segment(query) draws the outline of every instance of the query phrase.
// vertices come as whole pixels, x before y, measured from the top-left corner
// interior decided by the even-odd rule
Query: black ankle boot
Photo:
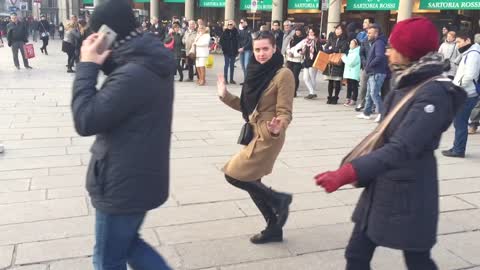
[[[330,97],[327,97],[327,102],[325,103],[330,104],[331,104],[332,100],[332,97],[328,96]]]
[[[340,98],[336,97],[333,97],[331,103],[329,103],[335,105],[338,104],[338,99]]]
[[[283,233],[282,229],[278,227],[279,226],[271,222],[270,221],[266,229],[257,234],[253,235],[250,239],[250,241],[254,244],[262,244],[274,242],[282,242],[283,240]]]
[[[277,217],[277,224],[280,228],[284,228],[283,227],[287,221],[289,214],[289,205],[291,204],[292,200],[292,195],[290,194],[285,193],[275,192],[275,198],[276,202],[273,206],[275,212]]]

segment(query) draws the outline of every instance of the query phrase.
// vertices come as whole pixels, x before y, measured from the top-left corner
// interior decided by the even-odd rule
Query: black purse
[[[247,123],[244,124],[241,130],[239,138],[237,143],[245,146],[249,144],[252,140],[254,135],[253,128],[251,124],[247,122]]]

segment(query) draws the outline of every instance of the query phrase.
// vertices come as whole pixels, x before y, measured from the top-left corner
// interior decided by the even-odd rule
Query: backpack
[[[475,86],[477,94],[480,95],[480,73],[479,76],[477,79],[478,80],[473,80],[473,82]],[[472,52],[476,52],[480,54],[480,51],[474,50],[473,50],[468,53],[467,54],[465,58],[464,63],[466,63],[468,56],[468,54]]]

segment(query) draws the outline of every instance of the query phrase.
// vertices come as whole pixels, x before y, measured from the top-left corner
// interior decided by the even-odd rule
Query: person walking
[[[358,94],[358,89],[360,77],[360,68],[361,66],[359,41],[357,39],[353,39],[350,43],[350,47],[348,55],[342,55],[342,60],[345,64],[345,67],[343,77],[345,79],[347,79],[347,98],[344,106],[348,107],[355,106],[357,100]]]
[[[65,28],[63,22],[60,22],[58,29],[59,35],[60,40],[63,40],[64,38],[65,29],[63,28]]]
[[[23,61],[25,69],[32,69],[26,56],[24,50],[24,46],[28,41],[28,31],[25,24],[19,21],[16,13],[12,13],[10,17],[11,21],[7,26],[7,39],[8,45],[12,50],[13,59],[15,67],[19,70],[20,66],[18,58],[18,52],[20,51]]]
[[[187,54],[186,63],[188,71],[188,82],[192,82],[194,78],[194,77],[195,55],[196,51],[193,45],[197,35],[196,26],[197,28],[195,21],[191,19],[188,23],[188,28],[185,33],[183,37],[182,42],[185,46],[186,56]]]
[[[365,106],[365,99],[367,90],[367,86],[368,76],[365,70],[369,52],[372,44],[368,39],[368,30],[375,22],[374,18],[368,18],[364,19],[363,26],[364,30],[357,35],[357,38],[360,42],[360,48],[361,68],[359,89],[359,93],[357,101],[357,106],[355,109],[355,111],[359,112],[363,110]]]
[[[303,79],[306,86],[309,92],[305,99],[310,99],[317,98],[316,90],[317,74],[318,70],[312,66],[313,65],[318,54],[322,49],[319,37],[319,30],[315,28],[310,28],[307,37],[304,41],[302,51],[304,57],[303,66]]]
[[[355,224],[345,252],[347,270],[371,269],[370,262],[378,245],[403,251],[406,265],[409,270],[437,270],[438,268],[431,257],[431,249],[436,244],[439,213],[439,183],[435,153],[440,143],[441,136],[449,127],[456,113],[464,103],[466,97],[465,92],[443,75],[444,69],[443,57],[438,52],[438,38],[435,25],[423,16],[400,21],[396,24],[390,36],[390,47],[387,51],[390,66],[394,68],[393,88],[386,101],[386,114],[381,121],[386,121],[381,144],[363,156],[348,155],[340,169],[319,174],[315,178],[316,184],[321,186],[329,193],[333,192],[343,185],[352,184],[363,189],[352,218]],[[397,111],[396,107],[413,93],[408,103]],[[353,152],[360,151],[368,140],[364,140]]]
[[[329,63],[324,71],[325,79],[328,80],[328,93],[327,104],[332,104],[334,105],[338,103],[339,95],[341,88],[342,77],[344,72],[344,66],[343,62],[338,64]],[[347,53],[349,44],[347,38],[344,26],[340,24],[335,27],[335,31],[330,34],[324,51],[328,54],[337,53]]]
[[[198,80],[197,85],[202,86],[206,84],[206,62],[209,56],[209,52],[210,36],[209,29],[204,25],[198,25],[198,32],[195,40],[193,44],[195,48],[196,52],[196,60],[195,64],[198,76]]]
[[[37,31],[40,33],[40,37],[42,41],[43,44],[41,48],[40,49],[43,54],[48,55],[47,47],[48,45],[50,33],[50,25],[45,16],[46,15],[42,15],[41,18],[40,22],[39,22]]]
[[[290,69],[294,75],[295,83],[295,92],[294,97],[298,97],[299,79],[300,73],[302,69],[303,57],[302,51],[305,35],[301,27],[297,27],[294,31],[294,35],[290,42],[287,46],[286,51],[286,67]]]
[[[127,269],[127,263],[132,270],[154,269],[159,270],[171,269],[159,253],[142,239],[139,231],[148,212],[160,206],[169,198],[169,161],[173,107],[175,62],[172,53],[163,46],[161,41],[150,33],[141,33],[136,31],[136,22],[133,10],[128,2],[116,0],[105,2],[96,6],[90,19],[90,27],[94,33],[87,38],[81,48],[81,61],[78,65],[73,87],[71,107],[75,129],[80,136],[97,136],[91,148],[92,153],[86,177],[86,187],[95,211],[95,244],[93,254],[93,265],[95,270],[112,270]],[[101,51],[104,34],[96,33],[104,23],[117,33],[116,44],[109,50]],[[101,70],[107,76],[100,89],[96,89],[98,75]]]
[[[239,58],[243,72],[245,78],[247,74],[247,69],[250,59],[252,56],[252,49],[253,51],[252,42],[252,33],[245,18],[240,19],[239,30]],[[243,85],[243,83],[240,84]]]
[[[272,172],[275,161],[283,146],[286,134],[286,130],[292,119],[292,110],[294,94],[294,83],[292,71],[283,67],[283,56],[276,51],[275,38],[271,32],[262,32],[253,40],[254,56],[248,67],[247,75],[240,97],[231,94],[227,89],[223,76],[218,76],[217,86],[220,99],[228,106],[242,113],[244,119],[253,130],[253,137],[241,142],[246,146],[229,161],[223,169],[227,182],[240,189],[247,191],[267,222],[266,229],[252,237],[250,241],[255,244],[260,244],[283,241],[283,227],[287,221],[292,195],[275,191],[262,183],[261,179]]]
[[[473,43],[473,36],[468,33],[464,32],[457,35],[457,45],[458,49],[461,54],[461,59],[455,77],[453,81],[455,85],[462,87],[467,93],[468,97],[465,102],[462,110],[458,112],[454,120],[455,136],[453,146],[450,150],[442,151],[443,156],[451,157],[464,158],[465,156],[468,136],[468,124],[469,118],[474,108],[477,104],[479,100],[479,90],[480,86],[476,85],[480,79],[480,45],[476,43]]]
[[[385,54],[387,43],[387,38],[381,33],[378,25],[374,24],[368,29],[368,38],[372,43],[366,64],[365,71],[368,76],[367,90],[365,106],[364,112],[358,115],[356,118],[370,120],[373,112],[373,106],[374,104],[378,115],[375,119],[375,122],[379,122],[381,118],[381,114],[383,113],[383,101],[381,95],[381,89],[387,76],[388,62]]]
[[[449,31],[445,40],[440,46],[438,52],[443,55],[445,59],[449,62],[450,66],[450,70],[447,73],[448,77],[453,80],[455,76],[458,66],[457,59],[460,54],[456,45],[456,33],[452,31]]]
[[[80,33],[73,22],[69,21],[66,25],[66,31],[64,39],[62,42],[62,51],[66,53],[68,58],[67,61],[67,73],[74,73],[73,66],[74,66],[76,45],[77,43],[80,39]]]
[[[224,56],[224,78],[226,83],[235,84],[234,77],[235,60],[239,53],[238,51],[239,47],[239,40],[238,42],[239,36],[238,31],[233,20],[229,20],[226,27],[223,32],[220,38],[220,43]],[[228,72],[230,69],[230,79],[228,82]]]

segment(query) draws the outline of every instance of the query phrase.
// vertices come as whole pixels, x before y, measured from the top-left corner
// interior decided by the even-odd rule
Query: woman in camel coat
[[[253,41],[254,57],[248,67],[246,79],[240,97],[233,95],[227,91],[223,76],[219,75],[217,84],[220,98],[226,105],[242,113],[243,117],[253,127],[253,139],[224,166],[223,170],[229,183],[248,192],[264,217],[267,223],[267,228],[259,234],[254,235],[251,239],[251,243],[260,244],[270,242],[278,242],[283,240],[283,233],[282,229],[288,217],[288,209],[292,199],[290,194],[277,192],[266,186],[261,182],[261,178],[271,173],[275,162],[283,146],[285,139],[286,130],[292,119],[292,107],[295,90],[295,82],[292,72],[287,68],[283,68],[283,56],[276,52],[275,41],[273,34],[266,32],[258,35]]]

